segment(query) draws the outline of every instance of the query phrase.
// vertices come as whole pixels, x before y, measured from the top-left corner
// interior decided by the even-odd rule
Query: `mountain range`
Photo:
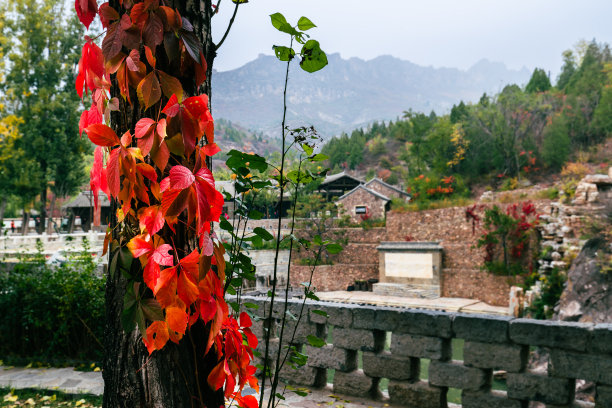
[[[477,102],[483,93],[496,94],[507,84],[515,83],[523,86],[529,80],[530,72],[525,68],[518,70],[509,69],[504,64],[483,59],[467,70],[422,66],[390,56],[382,56],[366,61],[358,58],[342,59],[338,53],[328,55],[329,65],[312,75],[301,70],[296,63],[291,64],[287,97],[288,102],[287,123],[292,127],[313,125],[324,138],[367,125],[376,120],[394,120],[407,111],[446,113],[461,100],[468,102]],[[286,65],[274,57],[262,54],[254,60],[237,69],[213,73],[212,78],[213,85],[212,106],[214,116],[232,121],[256,132],[262,132],[268,136],[279,136],[282,116],[283,88]]]

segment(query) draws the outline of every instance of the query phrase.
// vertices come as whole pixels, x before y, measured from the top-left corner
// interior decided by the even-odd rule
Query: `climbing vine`
[[[122,319],[127,332],[138,326],[149,354],[162,349],[169,341],[178,343],[198,320],[210,327],[208,340],[200,352],[206,354],[214,348],[218,360],[208,377],[208,384],[214,391],[224,387],[225,396],[247,407],[258,406],[253,395],[240,395],[247,382],[256,391],[258,386],[252,361],[257,339],[250,330],[251,320],[244,311],[237,318],[230,312],[224,296],[225,273],[224,248],[211,232],[211,223],[219,221],[224,202],[223,197],[216,189],[213,175],[207,164],[207,158],[221,150],[214,142],[214,126],[206,94],[187,97],[180,80],[173,73],[194,77],[196,90],[205,81],[207,66],[201,45],[190,22],[175,9],[157,0],[134,1],[120,0],[118,10],[105,3],[98,7],[95,0],[76,0],[75,5],[79,19],[88,28],[97,15],[105,31],[100,48],[92,38],[86,37],[78,67],[76,90],[79,96],[91,96],[91,107],[82,113],[79,127],[96,146],[89,184],[97,207],[99,190],[115,201],[117,223],[113,230],[108,230],[105,249],[111,251],[110,271],[122,270],[129,278]],[[130,110],[140,110],[141,118],[132,128],[119,136],[110,125],[110,112],[128,115]],[[132,259],[138,259],[142,267],[142,276],[130,276]],[[116,79],[121,100],[111,96],[111,75]],[[169,73],[159,68],[158,59],[178,69]],[[187,245],[175,245],[186,240],[179,234],[188,235]]]

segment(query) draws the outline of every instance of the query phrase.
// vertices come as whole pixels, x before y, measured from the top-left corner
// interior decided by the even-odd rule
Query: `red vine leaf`
[[[107,28],[110,23],[119,19],[119,14],[114,8],[110,6],[108,2],[104,2],[100,7],[98,11],[103,28]]]
[[[109,26],[106,36],[104,38],[102,45],[102,51],[104,56],[106,60],[110,60],[117,55],[121,51],[124,35],[124,30],[121,26],[120,22],[115,22]]]
[[[102,54],[102,50],[88,37],[86,37],[86,42],[82,49],[81,57],[78,64],[78,73],[75,85],[78,95],[82,98],[84,86],[86,94],[88,90],[93,91],[97,88],[103,86],[103,79],[105,75],[104,68],[104,58]]]
[[[95,17],[98,10],[96,0],[75,0],[75,9],[78,17],[82,24],[88,29],[90,25]]]
[[[177,115],[179,113],[180,107],[176,94],[173,94],[169,99],[166,105],[162,111],[162,113],[166,114],[169,117],[173,117]]]
[[[140,225],[141,230],[144,229],[151,235],[153,235],[163,228],[165,222],[163,214],[159,205],[147,207],[139,210],[138,217]]]
[[[150,14],[147,22],[142,32],[144,44],[153,49],[163,41],[164,29],[163,23],[161,18],[155,14]]]
[[[170,173],[170,184],[172,189],[184,190],[193,184],[195,180],[195,177],[191,170],[183,166],[178,165],[171,168]]]

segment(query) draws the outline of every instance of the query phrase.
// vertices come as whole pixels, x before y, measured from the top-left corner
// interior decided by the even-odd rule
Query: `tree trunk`
[[[53,220],[56,202],[56,196],[53,192],[50,205],[49,218],[47,230],[47,234],[51,235],[54,231],[54,225]]]
[[[29,214],[30,216],[29,212],[26,211],[26,209],[23,209],[22,224],[22,226],[21,231],[22,235],[26,235],[28,233],[29,223],[29,218],[30,220]]]
[[[207,376],[218,361],[213,349],[204,357],[209,328],[200,320],[190,328],[178,345],[168,341],[163,350],[154,352],[150,356],[137,329],[129,333],[124,332],[121,321],[127,281],[122,271],[118,270],[117,263],[113,265],[109,257],[109,271],[106,288],[106,321],[104,341],[105,351],[103,376],[105,384],[103,407],[108,408],[134,407],[185,408],[201,407],[216,408],[224,406],[223,390],[214,391],[208,387]],[[165,5],[178,9],[181,15],[192,23],[194,31],[201,41],[208,66],[207,79],[200,89],[196,89],[194,77],[179,77],[186,95],[210,94],[210,77],[215,53],[210,30],[212,11],[211,0],[166,1]],[[111,114],[111,125],[119,136],[128,130],[133,132],[135,124],[143,116],[135,92],[132,98],[133,105],[126,104],[121,97],[116,79],[113,74],[112,78],[111,95],[120,99],[120,110]],[[188,235],[186,229],[178,225],[174,241],[177,248],[188,249],[194,238]],[[111,204],[111,224],[114,239],[118,239],[119,228],[115,228],[117,223],[115,216],[117,203],[113,200]],[[132,276],[142,276],[142,269],[138,260],[133,260],[131,270]],[[157,69],[177,75],[172,71],[168,71],[166,59],[158,58]],[[112,0],[109,4],[119,11],[119,0]],[[159,54],[163,53],[163,46],[158,48]]]
[[[7,199],[6,197],[2,197],[2,198],[0,201],[0,232],[5,232],[3,231],[4,221],[4,214],[6,209],[7,203]],[[11,227],[9,225],[9,227],[7,229]]]
[[[47,213],[46,211],[47,193],[47,187],[46,187],[41,191],[40,198],[41,203],[40,206],[39,223],[36,228],[37,234],[41,234],[46,231],[45,230],[45,226]]]

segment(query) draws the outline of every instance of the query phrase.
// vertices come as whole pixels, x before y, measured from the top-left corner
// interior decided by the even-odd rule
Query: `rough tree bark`
[[[202,407],[217,408],[225,404],[222,390],[215,392],[207,386],[207,377],[217,360],[212,349],[207,356],[203,355],[209,331],[200,321],[193,326],[178,345],[170,342],[160,351],[155,351],[150,357],[137,329],[130,333],[125,333],[120,322],[127,280],[121,271],[109,269],[106,290],[106,321],[104,345],[105,351],[103,376],[105,385],[103,406],[107,408],[159,407],[170,408]],[[164,57],[163,47],[159,47],[157,68],[177,76],[181,81],[186,96],[197,95],[205,93],[210,96],[211,86],[210,78],[215,52],[210,29],[212,10],[211,0],[198,1],[190,0],[166,0],[165,5],[175,8],[194,25],[195,32],[202,44],[208,66],[206,82],[196,90],[194,75],[180,77],[176,69],[172,69]],[[112,75],[111,97],[118,97],[120,101],[120,110],[111,116],[111,125],[119,136],[128,130],[134,132],[135,123],[143,116],[136,95],[132,96],[133,106],[129,105],[122,100],[116,80]],[[179,223],[174,241],[176,247],[186,251],[193,246],[193,238]],[[131,274],[143,274],[138,261],[133,261]],[[111,225],[115,239],[119,238],[116,220],[112,219]],[[119,0],[111,0],[110,5],[120,11]],[[112,218],[115,213],[113,204]]]

